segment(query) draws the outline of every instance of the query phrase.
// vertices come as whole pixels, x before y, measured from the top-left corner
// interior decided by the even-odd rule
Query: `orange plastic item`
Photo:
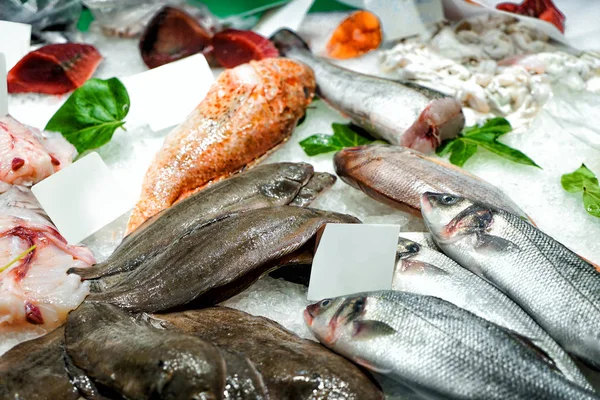
[[[382,40],[382,31],[380,21],[376,15],[368,11],[362,10],[353,13],[344,20],[334,31],[327,45],[327,55],[332,58],[345,59],[356,57],[379,47]]]

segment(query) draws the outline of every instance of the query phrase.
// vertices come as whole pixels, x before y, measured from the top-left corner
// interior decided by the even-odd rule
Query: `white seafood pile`
[[[541,170],[508,162],[482,149],[466,163],[465,168],[502,189],[534,219],[540,228],[581,255],[600,264],[600,221],[585,212],[580,195],[565,192],[560,185],[560,175],[576,170],[582,162],[600,176],[600,152],[566,132],[543,110],[528,126],[524,125],[503,137],[503,142],[524,152],[544,169]],[[302,286],[267,277],[224,304],[278,321],[289,329],[305,337],[311,337],[302,319],[302,311],[306,304],[306,289]],[[168,131],[152,132],[148,126],[128,126],[126,131],[118,130],[112,141],[98,151],[107,164],[126,184],[140,187],[143,176]],[[420,219],[381,204],[338,180],[334,187],[312,206],[356,215],[366,223],[400,224],[403,231],[425,230]],[[303,161],[312,163],[318,171],[333,172],[332,154],[308,158],[299,145],[299,141],[315,133],[331,133],[331,122],[345,122],[343,117],[331,110],[321,101],[315,101],[309,110],[305,122],[298,127],[289,141],[268,158],[266,162],[289,161]],[[93,43],[105,58],[95,75],[101,78],[130,75],[145,70],[135,40],[105,38],[93,31],[85,40]],[[19,95],[11,97],[9,104],[16,117],[27,123],[28,116],[41,113],[49,118],[66,98],[58,99],[52,96]],[[85,241],[99,260],[105,259],[122,239],[128,216],[124,215]],[[454,67],[435,69],[437,59],[432,58],[424,44],[404,44],[406,55],[414,49],[416,57],[422,57],[422,66],[428,65],[430,81],[436,74],[441,73],[439,80],[451,87],[457,78],[451,69],[460,67],[470,75],[473,83],[478,72],[469,70],[453,60]],[[342,63],[353,69],[380,75],[377,57],[372,54],[360,59]],[[564,101],[575,105],[579,98],[574,95]],[[584,117],[592,121],[596,118],[590,109]],[[548,58],[563,57],[563,53],[548,53]],[[523,79],[545,79],[528,73]],[[483,95],[482,99],[492,108],[493,101]],[[470,114],[468,124],[475,122],[476,117]],[[539,50],[550,51],[543,42]],[[498,83],[500,89],[509,87],[507,80],[505,85]],[[528,108],[526,100],[518,108]],[[495,62],[490,56],[486,62]],[[505,68],[496,64],[495,69]],[[430,63],[424,63],[428,56]]]

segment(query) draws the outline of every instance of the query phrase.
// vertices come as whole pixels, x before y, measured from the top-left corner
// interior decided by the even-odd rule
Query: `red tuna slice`
[[[167,6],[161,9],[152,19],[145,30],[140,39],[139,47],[143,61],[150,68],[154,68],[186,57],[204,50],[210,43],[212,38],[212,34],[190,15],[179,9]]]
[[[506,3],[501,3],[495,6],[498,9],[504,11],[537,18],[548,22],[554,25],[564,34],[564,25],[566,17],[556,6],[551,0],[525,0],[522,4]]]
[[[279,53],[275,46],[266,38],[251,31],[245,31],[232,29],[228,29],[216,34],[213,38],[214,55],[216,59],[223,67],[232,68],[248,62],[252,60],[259,60],[267,58],[278,57]]]
[[[47,45],[26,55],[8,73],[7,80],[9,93],[24,93],[28,92],[59,95],[73,90],[84,84],[93,74],[102,59],[101,55],[93,45],[73,43]]]

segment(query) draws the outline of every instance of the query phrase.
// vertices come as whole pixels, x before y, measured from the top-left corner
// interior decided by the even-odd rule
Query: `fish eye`
[[[412,253],[416,253],[419,252],[419,248],[418,244],[414,243],[407,247],[408,252]]]
[[[331,299],[325,299],[321,301],[320,306],[325,308],[329,306],[331,303]]]
[[[440,199],[440,201],[442,204],[449,205],[453,204],[457,202],[458,198],[450,195],[443,195]]]

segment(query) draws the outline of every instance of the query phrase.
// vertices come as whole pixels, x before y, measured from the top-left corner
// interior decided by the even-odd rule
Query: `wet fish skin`
[[[168,134],[163,145],[147,172],[142,187],[140,199],[134,208],[128,223],[127,232],[131,232],[147,219],[201,189],[208,184],[254,165],[276,147],[288,139],[313,98],[315,87],[314,74],[306,65],[284,58],[269,58],[258,61],[253,61],[222,72],[203,100],[190,114],[185,121]]]
[[[84,302],[79,308],[70,314],[65,329],[65,348],[68,356],[75,366],[82,370],[96,383],[112,390],[129,399],[143,399],[152,398],[163,399],[186,398],[219,399],[223,398],[228,380],[227,362],[219,348],[197,337],[176,332],[157,329],[143,319],[141,315],[135,315],[110,304],[95,304]],[[265,397],[259,392],[255,391],[253,397],[247,396],[241,398],[248,399],[252,398],[261,399]],[[226,357],[236,356],[233,352]]]
[[[462,265],[495,285],[518,304],[568,352],[596,365],[600,365],[600,332],[597,328],[600,323],[600,276],[593,266],[552,238],[519,217],[485,203],[443,193],[424,193],[422,199],[422,211],[426,224],[440,247],[446,254]]]
[[[501,328],[462,309],[435,297],[395,291],[379,291],[323,300],[307,307],[305,314],[305,320],[315,335],[324,345],[366,367],[384,374],[403,383],[427,398],[448,399],[599,399],[595,394],[571,382],[553,370],[533,351]]]
[[[493,285],[462,267],[440,252],[424,247],[413,241],[400,238],[398,245],[395,271],[393,278],[392,289],[440,298],[523,337],[539,348],[550,358],[550,362],[558,368],[567,378],[581,386],[591,390],[590,384],[564,350],[520,307]]]
[[[296,197],[289,203],[290,205],[306,207],[313,201],[324,191],[333,186],[337,179],[334,175],[327,173],[315,173],[308,183],[303,187],[300,190]]]
[[[65,369],[62,349],[64,329],[60,327],[42,337],[21,343],[16,346],[0,357],[0,399],[52,400],[56,399],[75,400],[80,398],[79,392],[71,383]]]
[[[218,215],[229,212],[282,205],[292,202],[314,175],[314,168],[308,163],[277,163],[258,166],[211,185],[205,189],[179,202],[148,220],[124,238],[122,242],[106,261],[95,265],[90,268],[72,269],[69,273],[77,273],[84,279],[92,279],[132,270],[152,257],[193,228],[212,219]]]
[[[244,312],[225,307],[212,307],[204,309],[153,315],[168,329],[177,329],[190,334],[197,335],[210,342],[233,349],[246,355],[256,366],[261,373],[272,399],[345,399],[368,400],[383,399],[383,394],[377,385],[358,368],[345,359],[327,350],[313,341],[302,339],[275,322],[263,317],[256,317]]]
[[[447,192],[465,196],[469,196],[526,217],[525,213],[507,196],[496,187],[460,168],[406,148],[386,145],[372,145],[343,149],[334,156],[335,171],[344,182],[375,199],[398,209],[420,215],[420,195],[427,191],[436,192]]]
[[[405,85],[399,82],[362,74],[335,65],[322,58],[314,56],[306,44],[292,31],[284,29],[274,34],[271,40],[284,56],[305,63],[315,72],[318,94],[329,104],[374,136],[387,141],[392,144],[400,145],[424,152],[431,152],[445,139],[456,137],[464,126],[465,121],[460,102],[431,89],[419,87],[415,84]]]
[[[192,301],[206,305],[222,301],[240,292],[276,266],[279,259],[299,249],[327,223],[357,223],[357,219],[348,215],[307,208],[287,206],[280,206],[227,214],[198,229],[190,231],[187,235],[172,243],[168,248],[129,273],[123,274],[121,281],[100,293],[92,293],[86,300],[94,302],[107,302],[134,311],[155,312],[186,304]]]

